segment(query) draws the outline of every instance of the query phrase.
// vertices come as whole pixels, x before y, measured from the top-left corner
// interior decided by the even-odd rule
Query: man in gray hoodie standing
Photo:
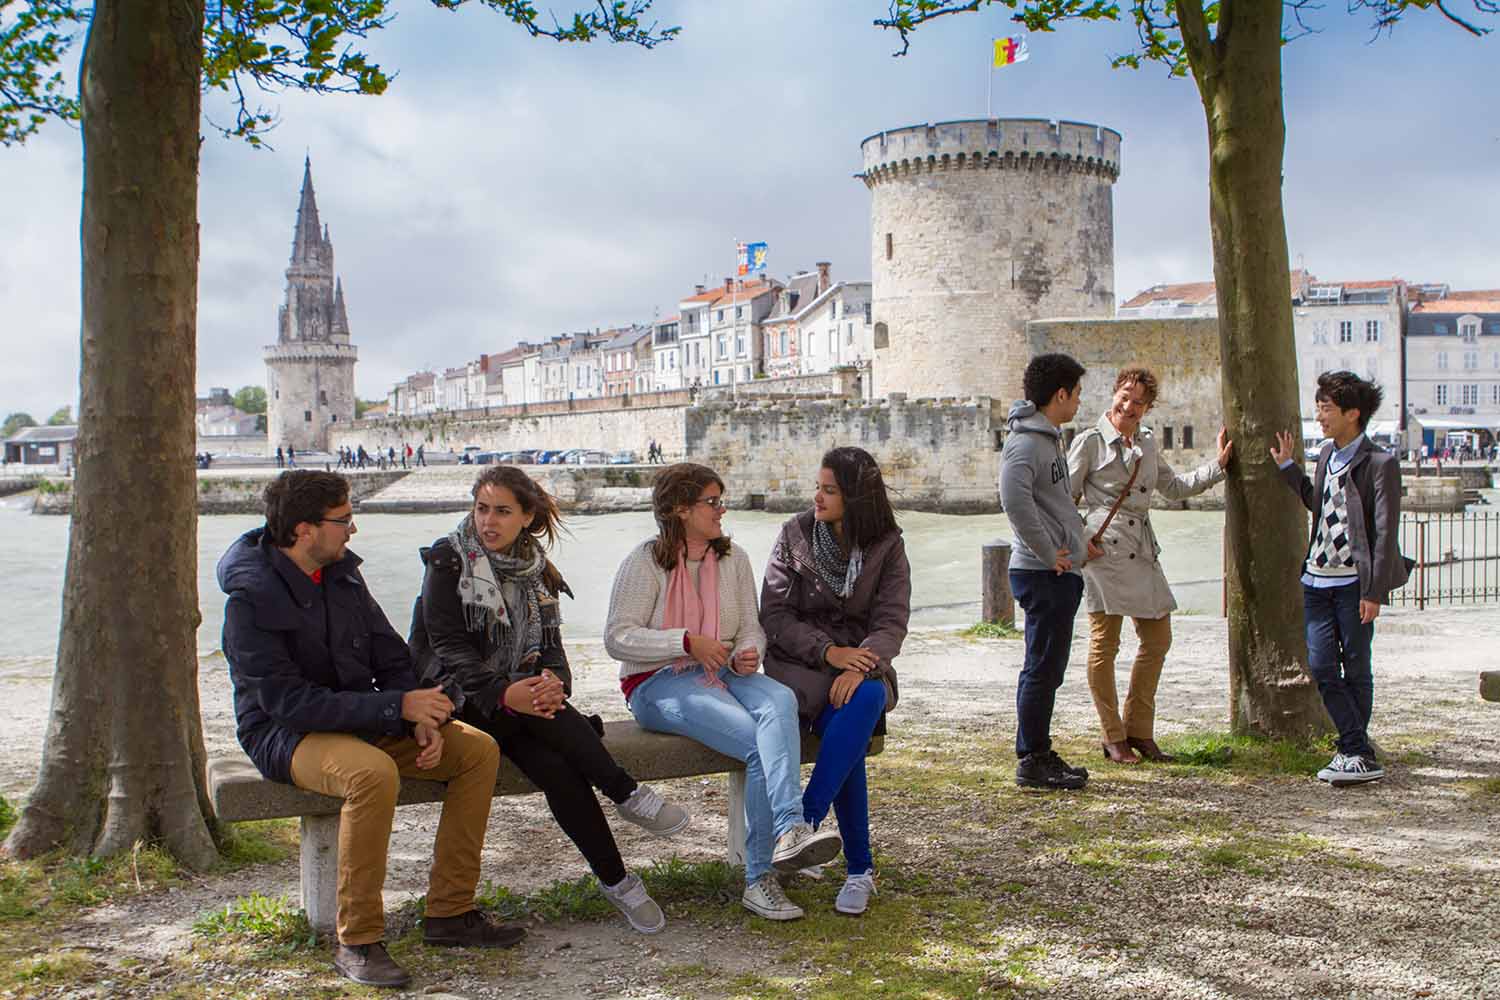
[[[1022,378],[1026,399],[1014,403],[1008,417],[999,484],[1001,503],[1012,527],[1013,547],[1008,571],[1013,594],[1025,613],[1025,662],[1017,687],[1017,785],[1050,789],[1080,789],[1087,781],[1087,769],[1069,766],[1052,748],[1050,728],[1056,692],[1062,682],[1069,656],[1075,618],[1085,588],[1081,569],[1087,558],[1100,553],[1085,538],[1083,519],[1072,499],[1066,453],[1062,443],[1061,426],[1073,419],[1079,407],[1084,366],[1065,354],[1044,354],[1031,359]]]

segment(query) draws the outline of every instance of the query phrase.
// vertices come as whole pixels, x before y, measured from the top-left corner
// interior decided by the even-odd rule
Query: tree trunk
[[[1302,455],[1287,247],[1281,186],[1285,138],[1281,70],[1281,5],[1258,1],[1223,5],[1217,35],[1211,42],[1190,13],[1183,19],[1184,37],[1207,116],[1210,159],[1210,207],[1221,347],[1223,410],[1236,454],[1227,484],[1226,553],[1231,720],[1233,730],[1303,740],[1329,729],[1328,718],[1306,669],[1306,649],[1299,577],[1307,538],[1307,520],[1299,499],[1283,483],[1267,451],[1276,431],[1292,430]]]
[[[199,869],[214,861],[197,684],[196,499],[194,414],[198,162],[203,0],[96,0],[80,73],[84,139],[82,347],[80,426],[62,621],[51,709],[39,780],[6,846],[27,857],[59,846],[72,853],[110,854],[129,850],[138,839],[159,841],[181,861]]]

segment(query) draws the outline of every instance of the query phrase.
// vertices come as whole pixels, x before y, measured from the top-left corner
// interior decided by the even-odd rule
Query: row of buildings
[[[1305,420],[1312,417],[1318,374],[1331,370],[1349,370],[1385,386],[1387,401],[1380,416],[1393,425],[1402,411],[1436,437],[1500,429],[1500,289],[1457,291],[1442,283],[1415,283],[1397,279],[1324,282],[1301,269],[1290,275],[1298,366],[1300,409]],[[1118,307],[1119,318],[1217,317],[1215,286],[1211,281],[1186,284],[1156,285]]]
[[[783,280],[728,278],[713,288],[700,285],[677,303],[677,312],[665,319],[604,330],[559,335],[538,344],[525,342],[494,354],[484,354],[460,366],[414,373],[395,385],[388,394],[386,415],[395,416],[663,392],[710,386],[731,387],[760,379],[819,374],[843,368],[868,369],[874,356],[870,281],[833,281],[830,263],[820,262],[812,269]]]

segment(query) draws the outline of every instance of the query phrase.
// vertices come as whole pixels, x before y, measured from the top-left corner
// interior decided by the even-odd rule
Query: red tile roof
[[[1215,282],[1211,282],[1157,285],[1139,294],[1123,304],[1122,308],[1137,308],[1152,302],[1170,300],[1197,303],[1206,302],[1215,296]]]
[[[1461,298],[1451,295],[1446,298],[1424,302],[1414,307],[1413,312],[1442,315],[1449,314],[1490,313],[1500,313],[1500,293],[1483,293],[1487,294],[1495,294],[1495,298]],[[1469,295],[1475,293],[1463,293]]]
[[[732,298],[751,299],[775,290],[776,286],[765,280],[757,280],[746,283],[736,290],[728,289],[721,285],[710,288],[700,293],[679,300],[685,303],[702,303],[711,305],[723,298]]]

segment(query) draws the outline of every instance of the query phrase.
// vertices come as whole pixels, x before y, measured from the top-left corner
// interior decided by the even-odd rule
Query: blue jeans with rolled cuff
[[[826,706],[811,727],[821,740],[818,756],[802,798],[804,819],[815,827],[821,825],[831,807],[838,820],[848,874],[863,874],[872,870],[873,865],[870,846],[866,760],[868,746],[886,706],[885,684],[877,679],[865,679],[842,707]]]
[[[1360,587],[1355,580],[1347,585],[1325,588],[1303,587],[1306,638],[1310,673],[1317,684],[1324,704],[1338,731],[1337,751],[1346,755],[1375,756],[1368,738],[1368,728],[1373,709],[1372,646],[1374,623],[1361,623],[1359,611]]]

